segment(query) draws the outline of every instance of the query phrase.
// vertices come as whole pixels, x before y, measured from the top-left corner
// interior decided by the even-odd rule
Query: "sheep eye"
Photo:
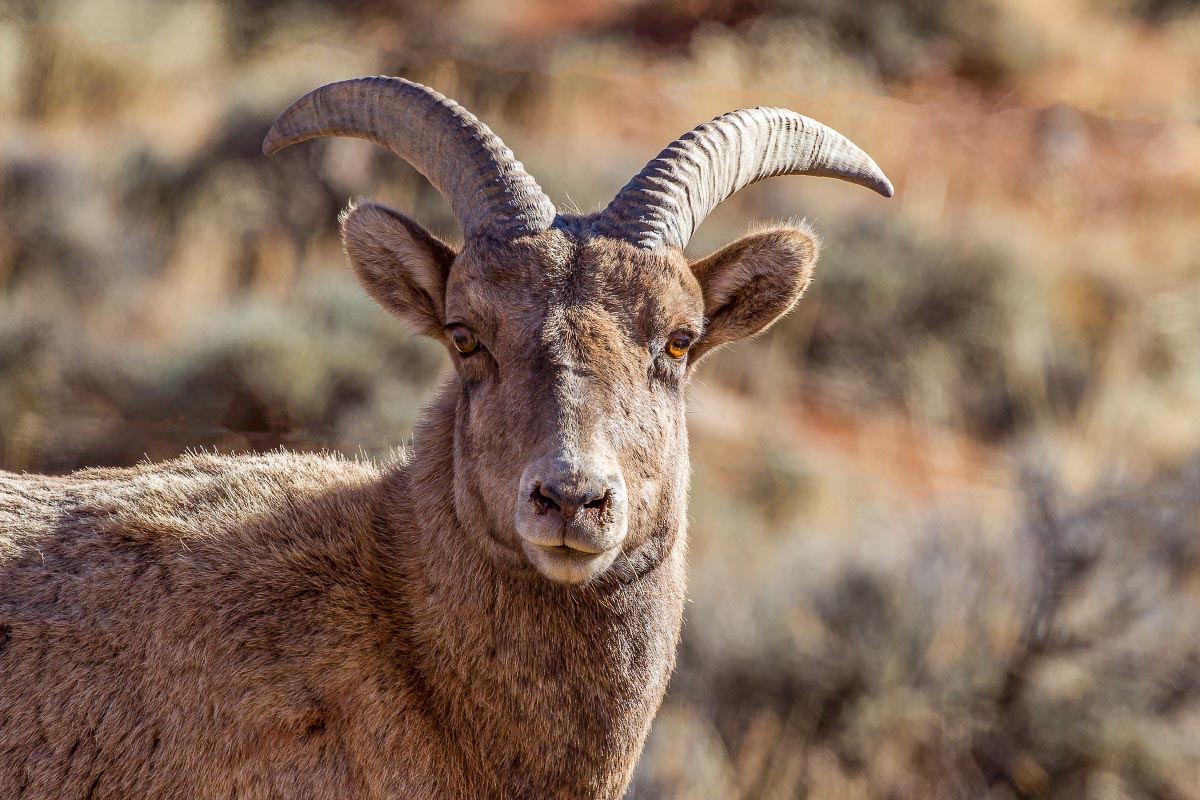
[[[453,325],[448,327],[450,336],[453,345],[458,352],[464,355],[472,353],[478,349],[479,343],[477,338],[473,331],[463,325]]]
[[[681,359],[685,356],[694,342],[694,337],[689,333],[685,331],[676,331],[668,338],[666,346],[666,351],[672,358]]]

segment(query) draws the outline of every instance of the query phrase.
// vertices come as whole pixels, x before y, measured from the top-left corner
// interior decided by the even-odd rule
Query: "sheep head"
[[[817,254],[817,239],[805,228],[789,227],[752,234],[705,258],[688,263],[683,252],[693,231],[719,202],[751,182],[774,175],[811,174],[843,178],[891,196],[891,184],[868,156],[832,129],[787,110],[760,108],[731,112],[687,133],[650,162],[603,211],[589,215],[561,215],[496,135],[466,110],[425,86],[396,78],[373,77],[330,84],[303,97],[281,115],[264,140],[264,153],[317,136],[352,136],[376,142],[409,161],[445,195],[463,228],[464,245],[456,250],[401,213],[370,202],[352,206],[342,217],[346,254],[365,288],[378,302],[419,332],[444,342],[456,368],[453,487],[454,511],[475,541],[497,559],[568,585],[629,578],[659,562],[672,548],[684,521],[688,469],[684,390],[697,362],[715,347],[762,331],[794,305],[807,285]]]

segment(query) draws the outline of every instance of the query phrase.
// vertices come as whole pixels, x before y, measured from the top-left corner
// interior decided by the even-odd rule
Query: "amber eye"
[[[694,340],[692,335],[683,331],[675,331],[668,339],[666,345],[666,351],[672,357],[676,359],[680,359],[684,357],[692,345]]]
[[[463,355],[469,354],[477,350],[479,346],[478,340],[473,331],[463,325],[454,325],[449,328],[450,335],[454,348]]]

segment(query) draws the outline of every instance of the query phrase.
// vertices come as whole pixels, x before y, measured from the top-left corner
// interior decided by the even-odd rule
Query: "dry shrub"
[[[636,778],[632,797],[825,797],[904,798],[1091,797],[1104,785],[1132,797],[1197,798],[1200,746],[1193,734],[1200,712],[1200,471],[1200,458],[1181,469],[1163,473],[1142,486],[1109,485],[1072,499],[1047,478],[1026,479],[1024,522],[1010,535],[985,535],[989,525],[965,512],[932,521],[918,532],[893,531],[899,549],[885,557],[853,550],[815,560],[812,548],[791,561],[785,545],[775,579],[747,581],[731,563],[724,593],[759,611],[752,636],[722,625],[723,611],[706,607],[710,587],[694,586],[679,671]]]
[[[350,277],[305,284],[285,301],[252,300],[240,302],[182,333],[180,340],[158,347],[143,344],[135,350],[58,330],[51,322],[28,314],[8,316],[0,327],[0,401],[21,413],[0,416],[0,451],[14,468],[59,472],[94,464],[131,465],[143,458],[167,458],[191,447],[215,447],[225,451],[265,450],[284,445],[298,449],[328,449],[384,455],[406,437],[443,364],[440,347],[403,333],[393,319],[366,298]]]

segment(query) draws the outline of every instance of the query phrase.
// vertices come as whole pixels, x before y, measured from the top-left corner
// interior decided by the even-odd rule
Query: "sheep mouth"
[[[539,544],[522,538],[521,544],[528,560],[541,575],[553,581],[568,584],[583,584],[604,572],[615,560],[620,548],[616,547],[603,551],[589,551],[565,544],[551,545]]]
[[[530,543],[541,548],[551,555],[572,558],[579,558],[585,560],[589,559],[598,555],[602,555],[605,551],[588,549],[583,547],[566,544],[558,545],[538,545],[535,543]]]

